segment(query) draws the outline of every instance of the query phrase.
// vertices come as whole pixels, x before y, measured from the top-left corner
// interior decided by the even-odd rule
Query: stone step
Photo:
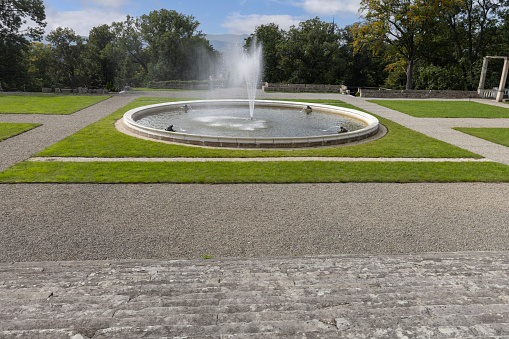
[[[31,263],[0,264],[0,337],[72,337],[78,335],[85,337],[209,337],[275,337],[321,337],[340,338],[403,337],[464,338],[509,336],[509,254],[502,252],[491,252],[457,254],[430,254],[399,256],[352,256],[285,258],[188,260],[167,261],[155,260],[140,261]]]

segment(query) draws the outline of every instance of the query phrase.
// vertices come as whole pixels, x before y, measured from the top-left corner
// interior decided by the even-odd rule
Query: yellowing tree
[[[377,55],[383,46],[391,46],[385,50],[396,61],[392,66],[403,66],[406,73],[406,89],[411,89],[414,63],[419,58],[420,50],[428,46],[428,42],[441,16],[441,12],[448,11],[456,4],[461,4],[463,0],[448,0],[444,1],[432,0],[361,0],[361,7],[359,11],[365,22],[354,27],[354,46],[357,51],[362,48],[369,48]]]

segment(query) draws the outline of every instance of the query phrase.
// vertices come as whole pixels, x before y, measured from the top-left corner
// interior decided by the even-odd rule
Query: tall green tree
[[[74,29],[58,27],[47,35],[47,39],[51,44],[54,50],[55,58],[53,68],[53,72],[55,76],[58,86],[68,86],[72,87],[85,86],[87,81],[84,60],[85,52],[86,48],[85,39],[75,33]]]
[[[453,54],[461,72],[465,89],[476,89],[478,83],[479,71],[482,64],[482,59],[496,43],[496,39],[499,9],[501,4],[500,0],[463,0],[452,3],[449,7],[444,7],[440,13],[442,18],[447,22],[448,28],[448,39],[454,44],[454,52]]]
[[[198,30],[199,23],[192,15],[186,15],[164,9],[162,9],[140,17],[139,28],[144,40],[148,43],[150,55],[149,75],[152,80],[190,80],[207,79],[210,75],[210,63],[214,55],[212,47],[202,32]]]
[[[121,56],[121,66],[119,82],[123,85],[131,85],[135,77],[139,78],[135,80],[143,81],[146,77],[148,73],[148,65],[150,61],[150,55],[149,48],[146,41],[144,41],[143,36],[140,30],[140,20],[131,16],[127,16],[126,20],[121,22],[114,22],[112,25],[112,30],[115,35],[115,39],[114,43],[116,52]]]
[[[257,26],[255,32],[246,39],[246,47],[250,47],[257,43],[261,44],[263,47],[263,54],[265,73],[265,81],[273,83],[278,83],[286,80],[280,64],[280,62],[282,55],[282,46],[285,40],[285,30],[280,29],[278,25],[274,23]]]
[[[338,56],[338,50],[340,46],[340,38],[336,24],[324,22],[318,18],[314,18],[300,23],[298,27],[293,27],[287,32],[285,41],[282,46],[281,61],[281,67],[288,77],[290,82],[295,83],[300,83],[321,84],[326,83],[337,84],[337,69],[340,64]]]
[[[27,80],[26,89],[30,91],[40,91],[42,87],[49,87],[54,86],[55,80],[52,76],[52,68],[55,58],[53,50],[50,45],[39,42],[32,42],[27,57],[28,61]]]
[[[354,24],[338,30],[341,42],[338,53],[339,53],[337,67],[337,72],[336,76],[339,83],[353,87],[379,87],[383,85],[387,76],[386,66],[387,62],[383,55],[385,47],[382,47],[382,51],[378,55],[374,55],[367,49],[363,49],[355,52],[353,47],[354,37]]]
[[[89,33],[86,49],[85,61],[88,80],[88,85],[91,87],[107,87],[110,89],[114,89],[115,78],[118,71],[118,57],[114,50],[113,45],[115,39],[115,35],[109,25],[104,24],[100,26],[92,28]]]
[[[366,21],[356,27],[354,45],[357,50],[367,45],[375,54],[380,52],[383,46],[389,46],[386,50],[387,55],[395,60],[395,66],[404,67],[406,74],[406,89],[412,89],[412,77],[416,60],[421,58],[423,49],[436,27],[440,11],[444,6],[449,7],[453,3],[461,2],[462,0],[386,0],[361,0],[360,12]]]
[[[10,89],[20,88],[26,81],[27,69],[28,65],[25,58],[30,47],[30,40],[40,40],[43,34],[43,29],[46,25],[45,20],[45,8],[42,0],[0,0],[0,86]]]

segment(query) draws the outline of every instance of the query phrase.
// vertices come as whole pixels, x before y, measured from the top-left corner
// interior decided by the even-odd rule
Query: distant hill
[[[225,34],[207,34],[206,37],[215,50],[220,51],[226,51],[231,46],[235,46],[237,45],[244,46],[246,40],[250,35],[244,34],[245,35]]]

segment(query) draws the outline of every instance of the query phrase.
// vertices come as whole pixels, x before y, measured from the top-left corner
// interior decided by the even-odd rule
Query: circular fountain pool
[[[327,146],[361,140],[377,133],[379,125],[378,120],[370,115],[356,110],[327,105],[297,102],[256,100],[254,116],[250,118],[249,100],[200,100],[173,102],[145,106],[128,111],[124,116],[123,123],[128,130],[139,135],[159,140],[214,147],[257,148],[289,148]],[[173,126],[171,131],[165,131],[169,126]]]

